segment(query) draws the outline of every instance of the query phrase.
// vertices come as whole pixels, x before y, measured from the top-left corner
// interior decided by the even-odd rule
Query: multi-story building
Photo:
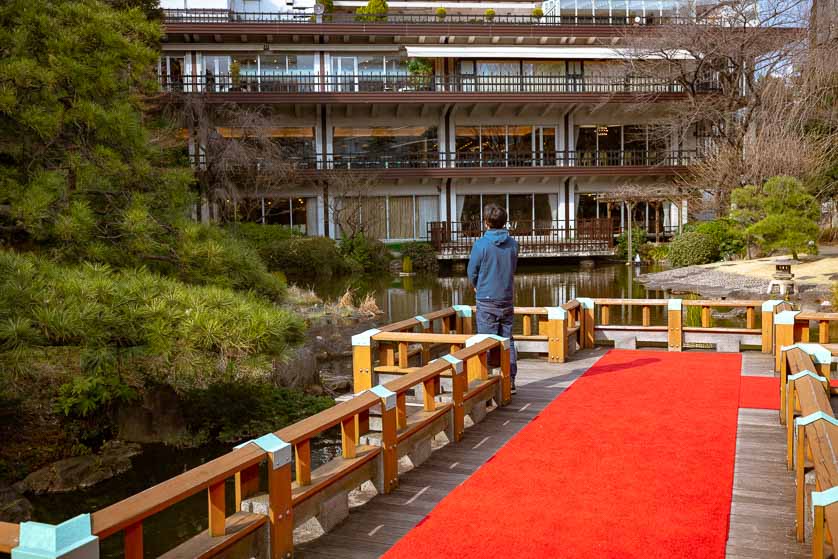
[[[386,14],[356,16],[362,0],[335,0],[328,9],[309,0],[163,0],[166,33],[158,71],[165,90],[203,96],[208,104],[270,105],[270,135],[297,154],[299,185],[283,189],[283,195],[264,195],[234,202],[248,206],[236,214],[257,221],[297,226],[308,234],[340,237],[340,220],[335,218],[335,196],[317,177],[342,172],[372,176],[376,180],[358,209],[370,232],[388,242],[430,238],[451,255],[461,254],[480,228],[480,209],[491,200],[508,208],[511,229],[534,254],[608,251],[613,231],[626,224],[626,205],[602,201],[601,195],[626,185],[661,184],[684,172],[696,156],[701,134],[695,129],[664,135],[656,125],[665,105],[685,98],[681,87],[665,78],[634,77],[623,70],[627,36],[694,15],[695,4],[668,0],[570,0],[527,1],[391,0]],[[634,221],[652,231],[668,232],[687,221],[687,201],[668,200],[659,204],[639,203],[634,208]],[[193,155],[203,148],[192,144]]]

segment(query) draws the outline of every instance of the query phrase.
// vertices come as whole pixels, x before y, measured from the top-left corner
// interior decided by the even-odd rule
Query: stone
[[[32,504],[19,492],[15,488],[7,486],[0,486],[0,521],[18,523],[30,520],[33,510]]]
[[[90,487],[127,471],[132,467],[131,457],[141,453],[141,445],[116,441],[104,444],[100,453],[74,457],[63,459],[30,474],[23,480],[14,486],[18,492],[29,492],[37,494],[67,492]]]
[[[118,411],[117,418],[117,426],[118,438],[123,441],[139,443],[153,443],[178,441],[186,439],[189,435],[186,422],[183,416],[178,395],[170,386],[156,386],[144,391],[141,401],[122,406]]]

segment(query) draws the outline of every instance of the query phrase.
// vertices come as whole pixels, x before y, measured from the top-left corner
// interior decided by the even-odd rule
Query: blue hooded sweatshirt
[[[476,289],[476,299],[481,300],[492,300],[511,303],[513,299],[513,288],[514,274],[517,266],[518,244],[509,234],[506,229],[489,229],[475,243],[472,248],[467,270],[468,276],[471,283]]]

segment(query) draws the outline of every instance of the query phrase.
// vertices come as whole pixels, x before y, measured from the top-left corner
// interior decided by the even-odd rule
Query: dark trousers
[[[492,334],[502,336],[510,339],[511,376],[513,380],[517,373],[517,354],[512,336],[512,332],[514,317],[514,308],[511,302],[491,300],[478,300],[476,304],[477,310],[476,317],[478,334]],[[500,367],[500,350],[493,350],[489,356],[489,367]]]

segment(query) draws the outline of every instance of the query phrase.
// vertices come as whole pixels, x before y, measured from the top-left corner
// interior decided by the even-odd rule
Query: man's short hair
[[[505,209],[494,203],[489,203],[484,208],[483,217],[485,222],[493,229],[499,229],[504,228],[507,222],[507,213]]]

